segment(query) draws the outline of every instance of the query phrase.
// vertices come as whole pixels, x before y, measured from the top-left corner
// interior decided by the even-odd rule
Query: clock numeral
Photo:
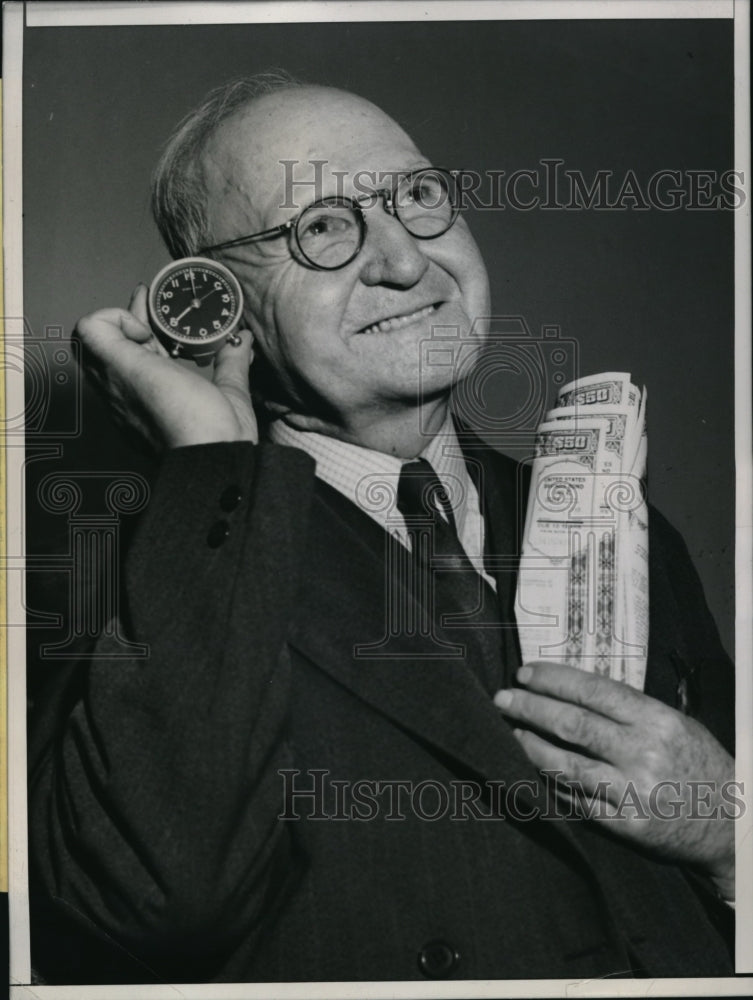
[[[208,330],[205,328],[200,328],[199,331],[199,335],[202,337],[206,337],[208,334]]]
[[[168,305],[164,305],[160,307],[160,311],[164,314],[168,314],[170,312],[170,308]]]
[[[216,290],[220,290],[224,287],[223,286],[222,282],[218,281],[214,281],[214,287]]]
[[[225,309],[224,308],[221,312],[222,317],[223,316],[227,316],[230,315],[230,314],[229,310]]]
[[[172,287],[176,288],[179,287],[179,282],[178,278],[173,278],[170,283]]]
[[[169,322],[170,322],[170,326],[173,328],[177,328],[178,324],[178,322],[176,318],[172,317]]]
[[[190,325],[184,325],[183,330],[186,335],[190,335],[191,331],[191,329]]]
[[[221,297],[223,302],[228,303],[230,302],[230,295],[228,294],[223,294]]]
[[[171,299],[173,296],[173,292],[165,289],[161,292],[161,297],[164,299]]]
[[[213,320],[213,326],[214,330],[220,330],[222,325],[220,321],[218,320]]]

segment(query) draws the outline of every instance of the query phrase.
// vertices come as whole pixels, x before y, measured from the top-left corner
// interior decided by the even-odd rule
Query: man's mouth
[[[358,333],[365,334],[380,332],[388,332],[409,325],[417,320],[430,315],[435,312],[441,303],[434,303],[409,313],[402,314],[381,320],[366,327],[361,329]]]

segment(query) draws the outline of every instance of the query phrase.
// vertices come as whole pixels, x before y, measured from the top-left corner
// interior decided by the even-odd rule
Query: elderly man
[[[244,288],[246,329],[216,357],[211,380],[169,358],[149,326],[143,285],[127,309],[103,309],[78,323],[88,369],[120,417],[162,452],[160,470],[130,555],[120,615],[133,640],[149,645],[148,659],[109,659],[106,637],[89,665],[71,668],[50,691],[31,732],[32,958],[49,981],[246,981],[720,975],[732,972],[726,935],[734,892],[732,820],[722,796],[732,772],[730,721],[733,678],[680,539],[655,513],[651,525],[651,640],[646,694],[557,664],[520,665],[512,614],[514,572],[487,568],[484,553],[516,555],[521,502],[517,468],[453,423],[448,406],[456,369],[422,364],[423,346],[438,326],[457,329],[459,346],[472,344],[471,327],[490,312],[486,270],[467,225],[453,208],[428,230],[418,222],[428,177],[455,206],[454,175],[432,167],[401,128],[374,105],[348,93],[266,76],[217,91],[176,132],[157,171],[154,202],[157,220],[173,256],[208,253],[229,266]],[[421,516],[457,563],[428,596],[416,588]],[[447,624],[471,586],[479,594],[483,629]],[[580,781],[590,799],[590,818],[557,791],[555,775]],[[698,691],[695,719],[674,708],[680,670]],[[319,166],[316,187],[290,190],[290,164]],[[460,791],[449,811],[415,794]],[[429,627],[393,627],[394,603]],[[694,819],[686,811],[698,782],[707,783]],[[441,501],[432,514],[413,502],[427,491]],[[634,810],[615,809],[630,785]],[[372,485],[394,485],[378,503]],[[372,196],[363,196],[363,177],[374,177]]]

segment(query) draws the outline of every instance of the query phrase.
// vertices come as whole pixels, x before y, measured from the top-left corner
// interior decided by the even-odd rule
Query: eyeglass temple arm
[[[232,240],[201,248],[196,253],[200,255],[223,249],[231,248],[239,245],[246,244],[281,235],[294,226],[296,220],[291,220],[287,222],[267,230],[254,234],[237,238]]]

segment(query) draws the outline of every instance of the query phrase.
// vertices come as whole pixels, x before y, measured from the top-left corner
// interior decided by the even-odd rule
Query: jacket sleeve
[[[735,754],[734,710],[735,688],[734,667],[721,642],[718,630],[707,604],[701,583],[682,537],[657,510],[650,508],[649,565],[650,640],[646,692],[692,715],[705,725],[730,754]]]
[[[46,911],[79,926],[167,980],[209,979],[240,941],[258,934],[299,868],[288,825],[276,822],[283,803],[278,769],[291,765],[285,731],[290,675],[285,640],[295,594],[298,558],[305,536],[314,469],[311,459],[295,449],[235,443],[180,448],[166,454],[128,557],[119,611],[128,638],[147,646],[146,656],[123,660],[102,637],[91,660],[69,671],[30,726],[30,847],[32,899],[40,898]]]

